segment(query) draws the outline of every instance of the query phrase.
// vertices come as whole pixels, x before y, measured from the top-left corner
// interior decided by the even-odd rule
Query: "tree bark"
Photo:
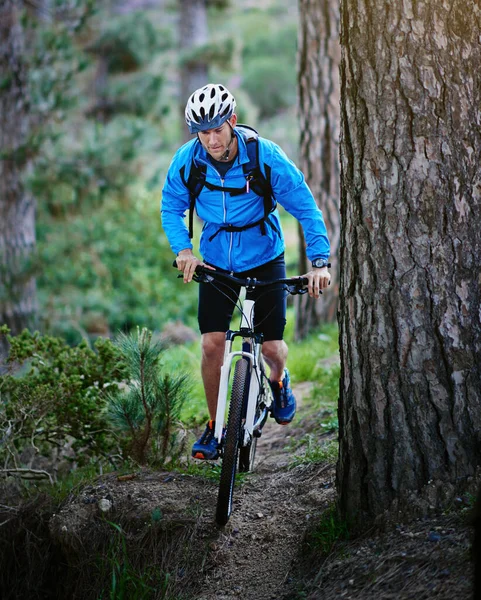
[[[0,310],[0,324],[7,324],[14,335],[34,323],[36,311],[36,285],[31,263],[35,253],[35,200],[23,185],[23,177],[29,165],[28,150],[28,140],[30,132],[30,111],[27,84],[27,71],[24,59],[24,36],[19,19],[19,3],[14,0],[5,0],[0,9],[0,80],[2,87],[0,95]],[[5,342],[0,348],[0,365],[6,350]]]
[[[331,243],[332,285],[319,302],[306,296],[296,296],[296,339],[303,338],[311,330],[324,321],[332,322],[336,320],[339,288],[338,255],[340,231],[339,198],[340,194],[339,175],[339,134],[340,114],[339,71],[340,55],[339,32],[339,0],[299,0],[300,25],[299,30],[298,75],[300,130],[300,166],[319,206],[323,213]],[[304,237],[299,226],[300,238],[299,271],[304,274],[311,268],[306,258]]]
[[[388,0],[341,0],[341,62],[341,248],[340,329],[341,375],[339,416],[340,434],[338,481],[341,508],[351,519],[375,518],[387,511],[446,505],[457,490],[467,486],[480,462],[481,422],[481,151],[480,4],[471,0],[427,0],[423,2]]]
[[[208,39],[207,6],[207,0],[180,0],[180,10],[179,33],[181,53],[192,58],[195,47],[201,47],[207,43]],[[185,142],[192,139],[184,120],[184,114],[185,106],[189,97],[195,90],[208,83],[208,66],[204,60],[191,58],[182,63],[180,71],[180,107],[182,127],[182,137]]]

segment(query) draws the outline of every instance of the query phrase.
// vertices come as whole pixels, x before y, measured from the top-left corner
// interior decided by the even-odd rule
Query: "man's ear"
[[[231,117],[228,120],[232,127],[236,127],[235,126],[237,123],[237,116],[234,112]]]

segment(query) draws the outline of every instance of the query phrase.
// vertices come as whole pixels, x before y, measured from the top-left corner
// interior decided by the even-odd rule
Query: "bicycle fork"
[[[226,418],[226,414],[229,382],[232,366],[234,359],[249,361],[250,378],[247,405],[243,430],[245,435],[241,441],[242,446],[248,445],[252,438],[263,425],[267,417],[268,406],[264,408],[256,421],[257,400],[261,391],[262,375],[260,367],[262,342],[260,340],[256,341],[256,335],[253,329],[253,311],[254,301],[245,299],[240,332],[227,331],[223,363],[221,369],[216,415],[215,436],[219,444],[221,443],[223,429]],[[233,340],[238,336],[243,336],[242,351],[232,351]]]

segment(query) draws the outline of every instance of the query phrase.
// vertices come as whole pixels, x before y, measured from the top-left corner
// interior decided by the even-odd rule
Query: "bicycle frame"
[[[232,509],[233,493],[238,460],[240,471],[245,472],[251,470],[253,465],[257,439],[269,414],[273,400],[271,388],[266,374],[262,357],[263,334],[254,332],[254,317],[255,301],[248,295],[257,287],[281,286],[284,291],[291,294],[301,294],[307,292],[308,279],[303,277],[291,278],[282,278],[271,281],[260,281],[255,278],[247,278],[243,279],[198,265],[195,271],[194,280],[200,283],[212,283],[216,278],[233,283],[246,291],[246,296],[240,307],[242,316],[239,331],[229,330],[226,334],[223,361],[221,368],[214,435],[217,441],[222,463],[216,512],[216,523],[222,527],[228,522]],[[242,337],[242,350],[233,351],[233,342],[236,337]],[[229,394],[229,384],[234,360],[235,364],[231,394]],[[225,440],[223,438],[224,422],[226,426]],[[229,404],[229,413],[226,421],[227,405]]]
[[[261,361],[262,337],[254,333],[254,313],[255,301],[248,299],[244,299],[240,329],[236,331],[229,330],[226,334],[226,339],[223,362],[221,370],[216,417],[215,436],[219,444],[221,443],[223,428],[225,421],[227,405],[229,381],[233,363],[236,358],[248,360],[250,364],[250,378],[249,391],[244,426],[244,438],[240,443],[245,446],[249,444],[254,435],[254,431],[258,428],[264,419],[264,412],[256,423],[255,416],[258,396],[261,391],[263,372]],[[241,351],[232,351],[234,339],[239,336],[243,338]],[[272,401],[271,391],[266,389],[267,393],[266,413]]]

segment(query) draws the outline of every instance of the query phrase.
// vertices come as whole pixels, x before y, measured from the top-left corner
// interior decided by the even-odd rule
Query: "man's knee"
[[[221,332],[214,332],[202,334],[201,339],[201,346],[203,359],[208,361],[217,359],[223,356],[225,344],[225,333]]]
[[[264,355],[268,361],[273,361],[278,360],[285,361],[287,358],[288,348],[286,343],[282,340],[276,340],[264,342],[262,351]]]

